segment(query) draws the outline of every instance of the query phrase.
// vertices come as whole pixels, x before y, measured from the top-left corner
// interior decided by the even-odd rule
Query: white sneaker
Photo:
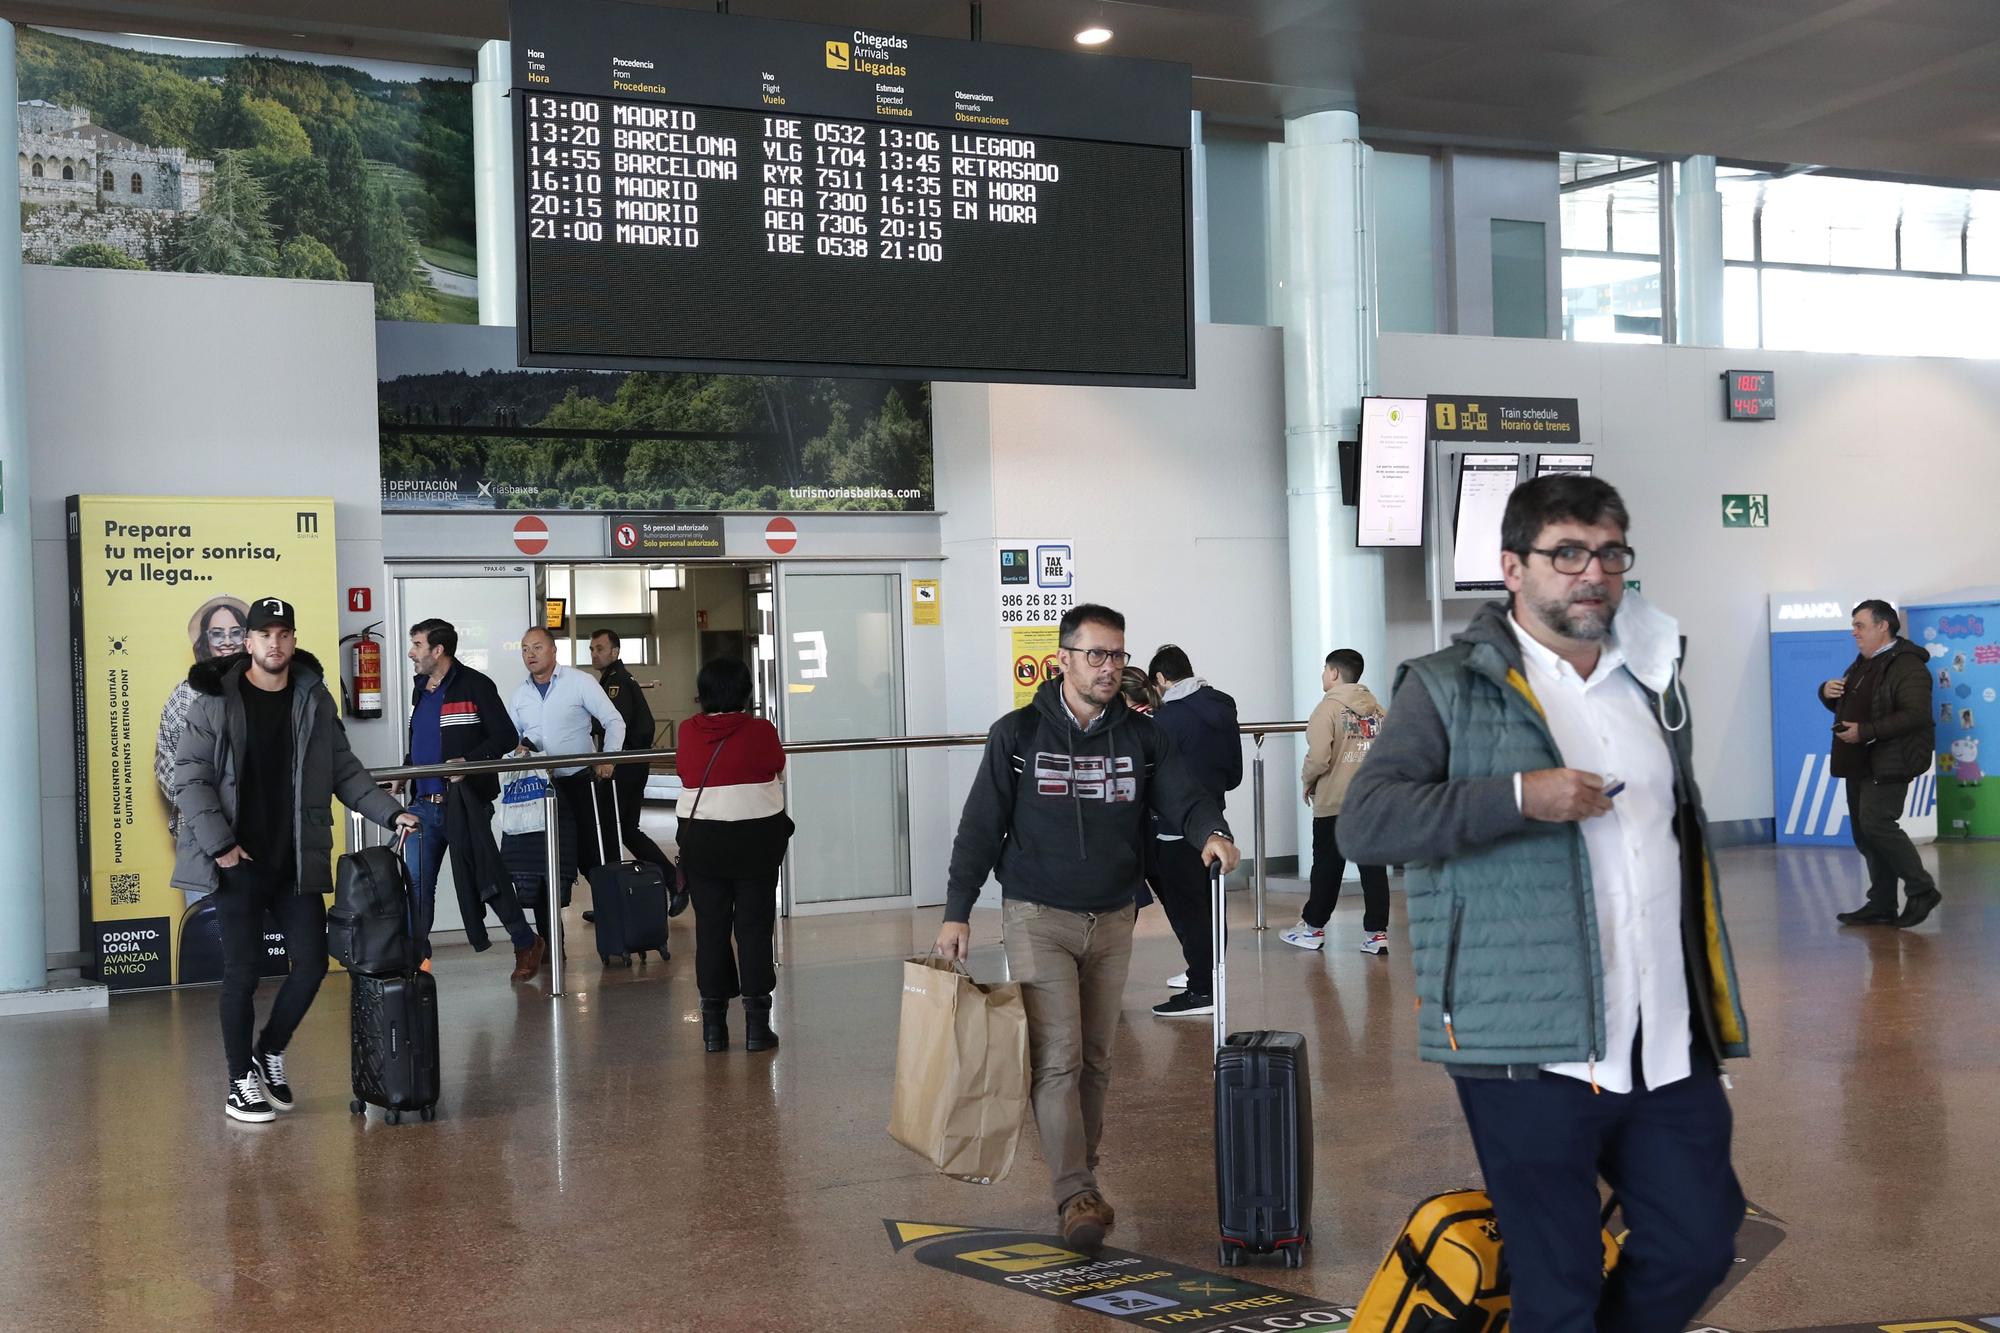
[[[1364,932],[1364,937],[1359,950],[1365,954],[1384,955],[1388,952],[1388,937],[1386,932]]]
[[[1184,971],[1166,980],[1166,984],[1169,989],[1178,990],[1186,990],[1188,983],[1188,973]]]
[[[1283,932],[1280,937],[1285,942],[1301,948],[1316,951],[1323,949],[1324,931],[1301,922]]]

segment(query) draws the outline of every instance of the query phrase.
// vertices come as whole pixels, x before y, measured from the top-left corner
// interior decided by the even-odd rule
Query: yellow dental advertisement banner
[[[328,689],[338,701],[340,663],[333,504],[329,498],[150,497],[82,495],[68,499],[67,528],[71,593],[71,647],[77,787],[77,873],[83,934],[97,977],[114,990],[221,980],[219,924],[205,895],[173,886],[177,814],[172,802],[173,756],[195,695],[187,680],[191,664],[242,651],[250,601],[280,597],[296,607],[299,645],[319,657]],[[282,974],[286,967],[280,935],[267,933],[266,975]]]

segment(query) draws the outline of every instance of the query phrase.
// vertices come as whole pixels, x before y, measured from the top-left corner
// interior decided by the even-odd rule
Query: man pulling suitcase
[[[950,864],[947,906],[935,947],[946,960],[964,958],[970,949],[969,913],[990,873],[1000,879],[1005,946],[1011,975],[1022,987],[1029,1028],[1031,1099],[1066,1243],[1086,1252],[1097,1250],[1115,1218],[1094,1177],[1110,1072],[1110,1055],[1128,969],[1143,846],[1156,814],[1163,828],[1181,830],[1207,863],[1233,869],[1239,858],[1222,815],[1150,720],[1127,709],[1119,693],[1120,676],[1130,657],[1124,648],[1124,617],[1107,607],[1085,603],[1067,612],[1058,631],[1063,677],[1043,684],[1030,704],[995,722],[959,827]]]
[[[195,664],[188,676],[196,695],[175,757],[174,794],[180,814],[173,884],[184,889],[215,892],[223,952],[221,1017],[229,1074],[225,1113],[239,1122],[267,1122],[296,1103],[285,1070],[285,1047],[315,997],[328,968],[324,893],[331,888],[332,799],[386,827],[415,830],[418,818],[376,785],[350,747],[316,658],[297,647],[294,607],[279,598],[263,598],[250,605],[245,653]],[[253,1049],[254,997],[264,956],[263,923],[268,913],[283,931],[290,968]]]

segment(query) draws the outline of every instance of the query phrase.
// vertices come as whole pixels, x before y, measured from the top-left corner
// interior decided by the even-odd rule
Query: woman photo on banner
[[[188,622],[187,631],[196,664],[244,651],[248,606],[244,599],[221,593],[199,604]],[[184,676],[173,688],[160,713],[153,766],[157,784],[167,810],[169,840],[177,836],[179,816],[173,798],[172,783],[175,754],[195,695]],[[202,895],[189,893],[189,901]]]

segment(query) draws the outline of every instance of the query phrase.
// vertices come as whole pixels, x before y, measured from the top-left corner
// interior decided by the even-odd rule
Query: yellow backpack
[[[1418,1205],[1366,1292],[1349,1327],[1349,1333],[1502,1333],[1509,1325],[1511,1298],[1501,1236],[1488,1195],[1482,1190],[1459,1190],[1432,1196]],[[1617,1262],[1618,1243],[1608,1230],[1601,1232],[1606,1274]]]

